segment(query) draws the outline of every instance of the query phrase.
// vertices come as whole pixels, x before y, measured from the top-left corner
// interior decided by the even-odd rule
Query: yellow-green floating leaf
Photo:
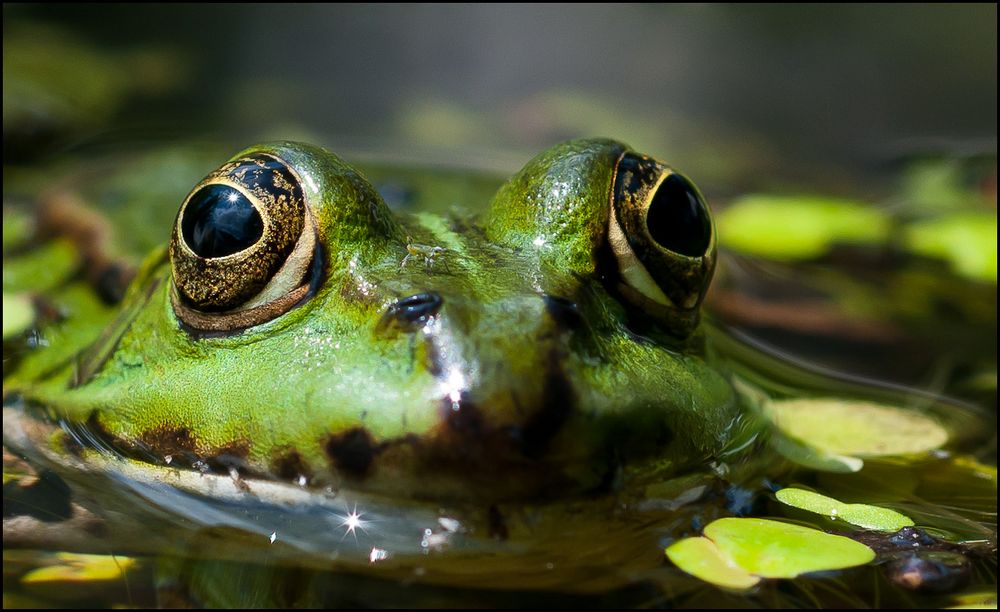
[[[716,215],[719,237],[729,248],[776,259],[799,260],[815,258],[827,252],[832,245],[837,243],[868,244],[880,244],[889,236],[890,218],[882,211],[859,202],[814,196],[751,195],[736,201]]]
[[[666,556],[682,570],[700,579],[724,588],[742,590],[750,588],[762,580],[736,565],[723,555],[712,541],[703,537],[693,537],[679,540],[666,549]]]
[[[840,569],[867,564],[875,558],[875,552],[867,546],[845,537],[825,533],[816,529],[764,519],[750,518],[725,518],[714,521],[705,528],[704,535],[713,541],[724,556],[740,567],[752,574],[766,578],[792,578],[805,573]]]
[[[786,458],[796,463],[819,471],[839,473],[852,473],[860,471],[864,466],[864,461],[858,458],[830,453],[823,450],[780,435],[776,435],[771,437],[771,446]]]
[[[812,528],[769,520],[752,518],[725,518],[714,521],[705,528],[703,537],[686,538],[675,543],[665,550],[668,558],[685,572],[718,586],[731,589],[747,589],[755,585],[762,578],[793,578],[805,573],[841,569],[867,564],[875,558],[875,552],[868,547],[845,537],[828,534]]]
[[[961,275],[974,280],[997,283],[997,218],[994,210],[992,214],[980,213],[956,214],[914,223],[905,228],[903,239],[906,246],[915,253],[948,261],[954,271]]]
[[[777,499],[787,505],[849,523],[862,528],[893,532],[908,526],[915,525],[911,518],[892,510],[864,504],[848,504],[815,492],[790,487],[778,491],[776,495]]]
[[[954,596],[952,604],[945,609],[997,609],[997,590],[991,591],[975,591]]]
[[[128,557],[69,553],[57,553],[57,563],[36,569],[29,572],[21,578],[21,582],[26,585],[37,585],[49,583],[82,583],[112,581],[120,579],[127,570],[136,564],[136,560]]]
[[[3,339],[6,340],[23,332],[29,328],[34,321],[35,313],[29,296],[23,293],[9,294],[5,291],[2,297],[3,319]]]
[[[836,398],[805,398],[769,402],[765,408],[766,414],[786,436],[835,455],[866,457],[888,456],[927,452],[940,447],[948,441],[947,431],[934,419],[918,412],[880,404]]]

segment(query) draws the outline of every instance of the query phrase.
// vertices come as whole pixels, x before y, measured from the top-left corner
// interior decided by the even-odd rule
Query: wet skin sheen
[[[162,228],[169,246],[148,256],[111,325],[72,365],[42,381],[17,382],[25,398],[46,405],[72,428],[87,429],[87,440],[142,461],[304,483],[310,487],[342,486],[421,498],[537,499],[613,489],[633,469],[672,475],[717,456],[729,438],[738,410],[730,384],[706,362],[698,312],[714,268],[715,240],[710,212],[691,181],[669,167],[611,140],[580,140],[557,145],[532,160],[500,188],[483,217],[393,213],[363,175],[326,150],[306,144],[280,143],[250,147],[210,173],[180,205],[174,226]]]

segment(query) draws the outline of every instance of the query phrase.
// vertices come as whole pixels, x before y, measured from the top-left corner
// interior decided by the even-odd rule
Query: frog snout
[[[443,295],[436,316],[423,328],[428,369],[439,381],[439,410],[444,428],[465,437],[478,437],[494,446],[499,444],[523,456],[536,457],[546,452],[550,439],[557,435],[576,407],[575,382],[568,367],[570,337],[582,322],[580,316],[571,300],[547,295],[528,294],[487,303]]]

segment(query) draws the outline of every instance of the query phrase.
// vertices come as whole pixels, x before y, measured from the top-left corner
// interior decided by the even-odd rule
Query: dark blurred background
[[[283,136],[313,138],[335,149],[452,157],[454,161],[511,169],[550,143],[575,136],[610,135],[711,179],[751,179],[765,172],[813,182],[836,168],[865,172],[897,157],[932,150],[995,154],[997,105],[997,5],[374,5],[4,5],[4,130],[24,129],[24,116],[77,123],[76,141],[61,140],[62,147],[96,136],[249,141]],[[66,110],[41,108],[28,80],[63,62],[62,86],[79,97],[103,85],[113,91],[84,101],[87,117],[59,117]],[[86,68],[104,64],[109,74],[88,78]],[[20,150],[5,137],[5,154]]]

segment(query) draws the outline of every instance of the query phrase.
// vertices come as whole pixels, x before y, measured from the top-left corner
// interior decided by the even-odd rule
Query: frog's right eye
[[[652,158],[627,152],[618,159],[612,188],[608,239],[618,263],[621,281],[620,288],[624,296],[637,306],[662,320],[675,335],[686,336],[694,329],[698,319],[698,307],[710,282],[715,262],[715,240],[710,212],[702,196],[690,181],[671,168]]]
[[[174,308],[180,319],[193,328],[214,331],[227,331],[244,328],[271,320],[300,302],[308,291],[307,274],[316,249],[315,225],[297,176],[283,161],[269,155],[255,154],[226,164],[199,183],[183,203],[177,217],[170,245],[170,256],[174,282]]]

